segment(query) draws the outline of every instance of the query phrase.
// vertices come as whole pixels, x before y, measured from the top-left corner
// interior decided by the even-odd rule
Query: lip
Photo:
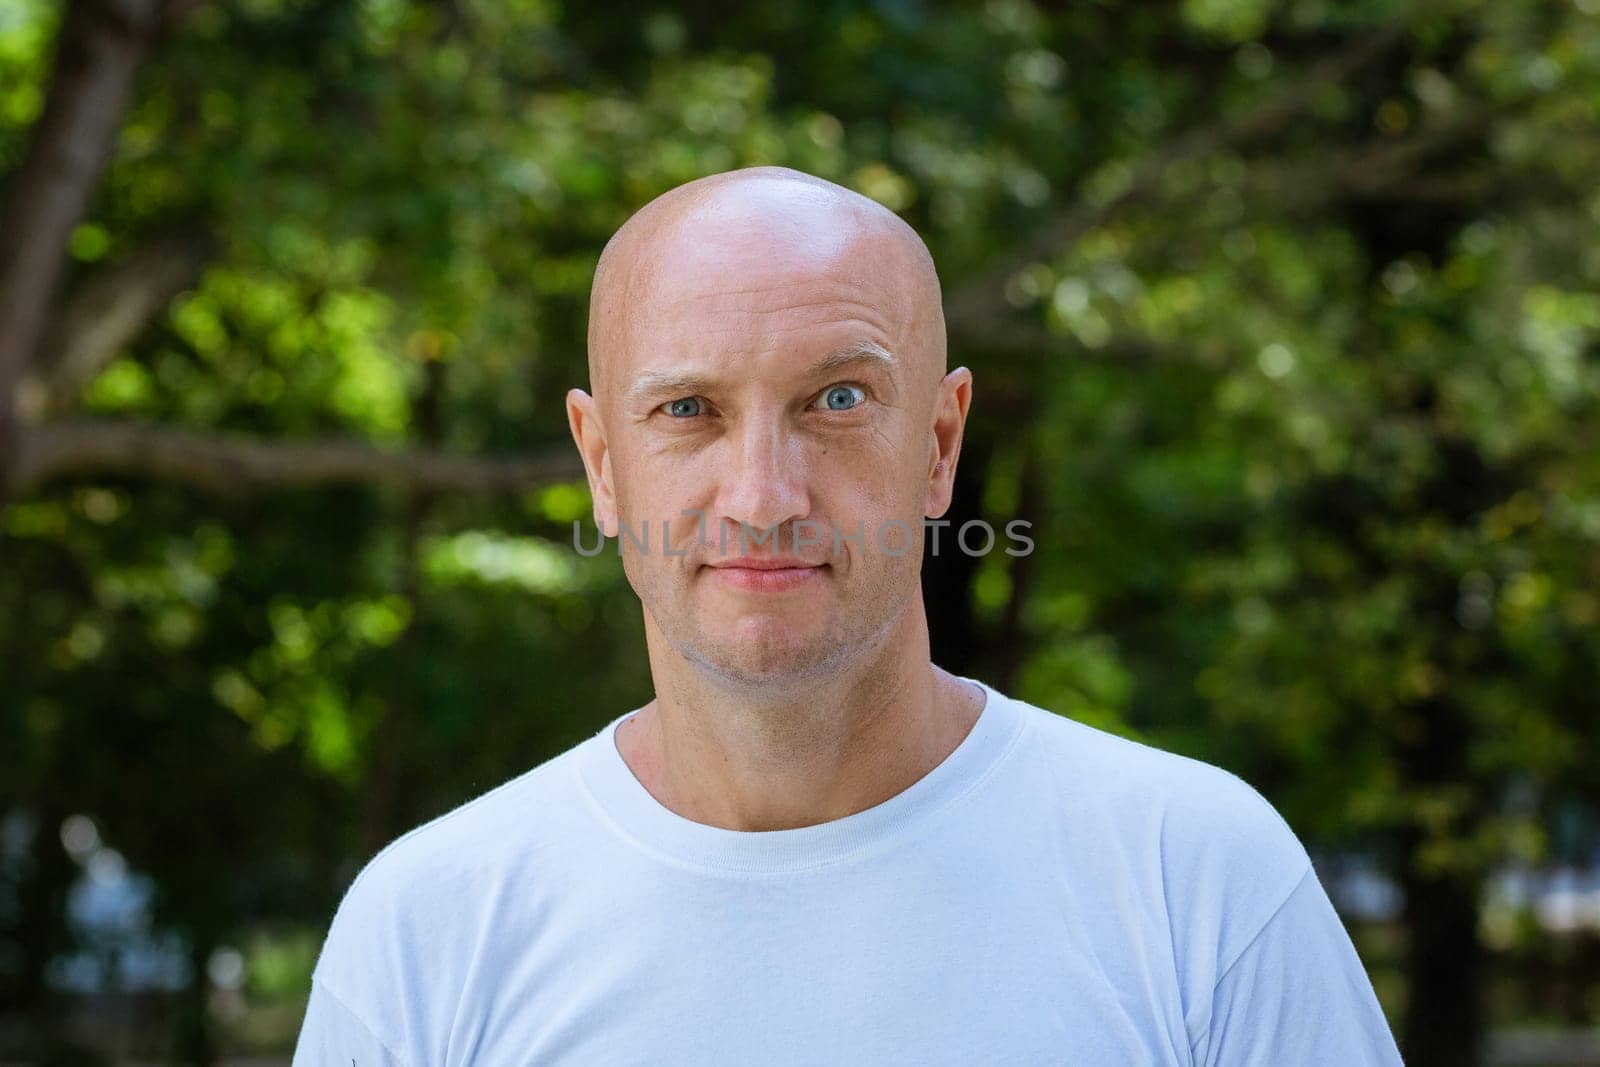
[[[820,566],[795,557],[747,557],[736,557],[728,561],[709,564],[714,568],[723,569],[773,570],[814,568]]]
[[[825,565],[808,563],[796,559],[765,557],[747,557],[709,565],[717,579],[742,590],[753,592],[780,592],[796,589],[819,578]]]

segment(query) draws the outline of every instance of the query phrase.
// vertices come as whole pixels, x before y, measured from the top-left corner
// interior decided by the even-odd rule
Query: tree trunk
[[[67,812],[47,801],[39,808],[28,812],[35,820],[18,888],[15,938],[21,957],[16,1001],[13,1006],[28,1026],[28,1038],[36,1055],[43,1060],[66,1058],[70,1050],[63,1031],[62,1002],[46,982],[50,960],[71,947],[66,919],[68,892],[79,871],[62,845],[60,829]]]
[[[1424,860],[1430,842],[1471,842],[1487,814],[1481,802],[1473,799],[1453,814],[1446,825],[1412,824],[1403,834],[1400,873],[1409,939],[1405,962],[1408,996],[1401,1032],[1402,1046],[1411,1067],[1467,1067],[1480,1063],[1483,1052],[1485,953],[1479,934],[1479,917],[1485,879],[1482,867],[1467,857],[1448,864]],[[1415,702],[1405,710],[1412,729],[1398,752],[1405,790],[1432,791],[1470,780],[1471,723],[1468,713],[1445,692]],[[1422,601],[1437,614],[1446,587],[1433,589],[1433,600]]]
[[[951,525],[927,531],[922,570],[924,604],[928,616],[931,661],[954,674],[971,677],[983,658],[973,605],[972,584],[979,560],[961,552],[955,536],[963,522],[982,517],[983,491],[991,454],[989,445],[969,436],[964,442],[957,465],[950,506],[944,517]],[[934,556],[933,537],[937,531],[939,552]]]
[[[208,972],[209,959],[216,946],[216,938],[199,931],[191,931],[189,938],[190,979],[182,993],[174,1033],[174,1062],[191,1067],[211,1067],[217,1060],[216,1038],[209,1005],[211,984]]]
[[[17,387],[35,357],[49,321],[55,292],[66,263],[69,236],[82,217],[111,154],[131,96],[135,76],[158,33],[163,12],[161,0],[81,0],[68,6],[60,36],[44,110],[33,130],[30,145],[12,179],[0,223],[0,321],[6,325],[0,332],[0,485],[17,450],[21,430],[16,402]]]
[[[1013,558],[1010,566],[1011,592],[1000,622],[995,651],[996,665],[993,685],[1004,693],[1013,691],[1029,650],[1024,615],[1035,571],[1033,554],[1039,551],[1037,522],[1040,517],[1042,491],[1037,453],[1029,451],[1023,463],[1017,510],[1015,516],[996,516],[997,534],[996,551],[1003,551],[1011,545],[1004,528],[1014,518],[1034,524],[1027,535],[1035,539],[1034,552]]]
[[[1402,1025],[1402,1045],[1408,1067],[1468,1067],[1481,1062],[1484,1024],[1481,996],[1486,955],[1477,932],[1483,881],[1477,875],[1419,873],[1412,865],[1402,877],[1410,942],[1404,964],[1409,994]]]

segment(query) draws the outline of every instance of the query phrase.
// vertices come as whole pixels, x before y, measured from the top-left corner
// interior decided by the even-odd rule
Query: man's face
[[[884,634],[918,586],[930,472],[938,457],[931,428],[943,353],[929,352],[903,250],[870,229],[841,226],[837,216],[808,218],[806,204],[790,205],[776,223],[758,199],[748,206],[765,224],[735,218],[710,227],[690,224],[655,244],[627,287],[625,325],[605,356],[607,385],[600,402],[625,571],[658,630],[681,656],[736,683],[758,684],[777,675],[802,676],[837,666]],[[799,557],[810,569],[764,573],[735,566],[742,557]]]

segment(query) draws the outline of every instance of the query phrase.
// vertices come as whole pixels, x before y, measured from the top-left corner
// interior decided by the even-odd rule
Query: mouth
[[[762,558],[748,557],[707,565],[714,579],[738,589],[753,592],[781,592],[797,589],[819,579],[827,568],[827,564],[813,564],[797,559],[766,557]]]

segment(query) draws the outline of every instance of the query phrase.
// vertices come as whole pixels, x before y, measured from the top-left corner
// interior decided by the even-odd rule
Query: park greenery
[[[1239,0],[570,4],[555,0],[0,0],[0,819],[0,1007],[41,1060],[87,1057],[51,968],[83,940],[67,910],[83,857],[60,827],[85,825],[154,886],[149,922],[180,937],[188,967],[156,1039],[172,1058],[209,1063],[233,1040],[210,989],[220,948],[245,946],[246,991],[295,1000],[331,910],[359,864],[397,835],[570,746],[650,694],[637,605],[613,551],[585,559],[570,544],[590,502],[566,429],[562,393],[584,382],[587,287],[605,239],[650,197],[696,176],[740,166],[781,163],[849,185],[900,213],[928,240],[944,282],[952,359],[975,372],[974,404],[951,518],[1032,522],[1032,555],[943,553],[924,567],[936,662],[1065,715],[1227,766],[1263,790],[1320,856],[1363,856],[1394,880],[1405,900],[1392,940],[1360,940],[1411,1064],[1475,1063],[1491,1028],[1525,1020],[1596,1021],[1600,982],[1556,1009],[1510,958],[1571,951],[1528,927],[1481,921],[1496,871],[1594,862],[1600,820],[1600,0]]]

